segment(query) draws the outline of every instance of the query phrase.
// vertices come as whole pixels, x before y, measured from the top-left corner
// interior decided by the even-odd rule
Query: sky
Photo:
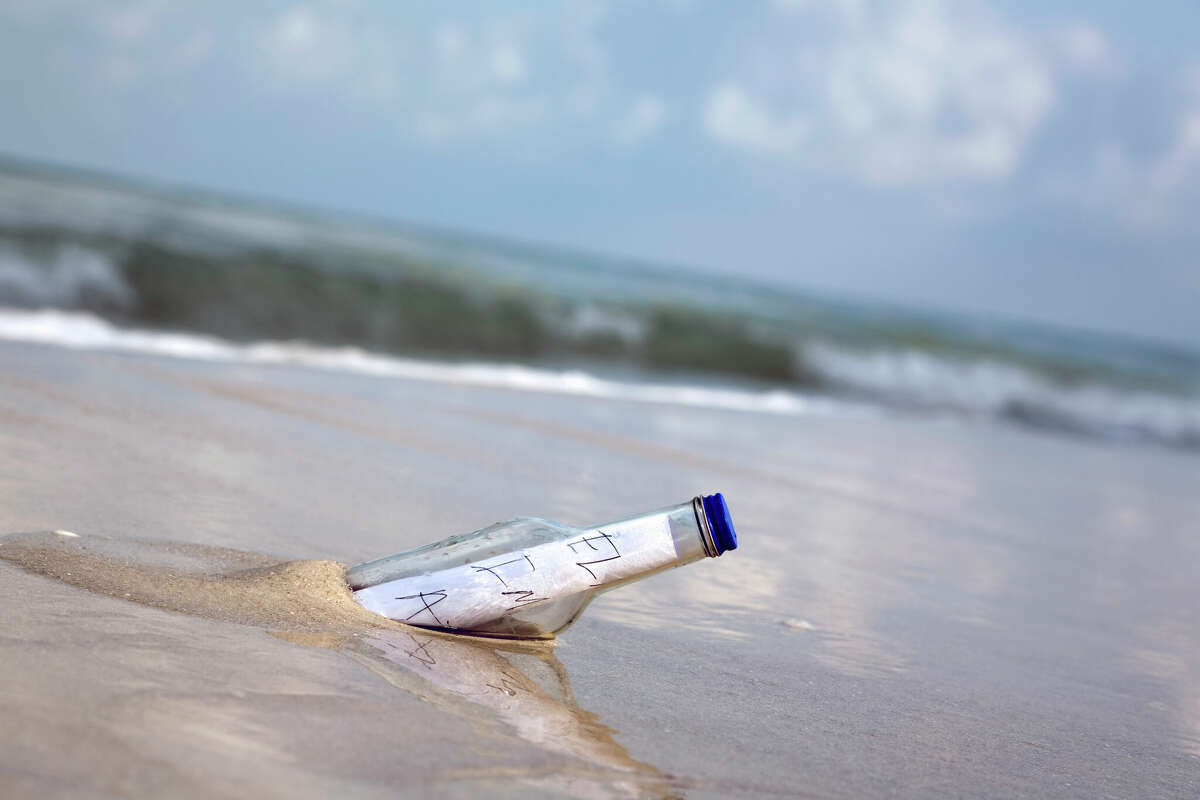
[[[1194,3],[912,1],[835,0],[397,3],[377,0],[297,2],[0,0],[0,155],[112,172],[358,214],[487,233],[737,275],[829,294],[1027,319],[1200,345],[1200,7]]]

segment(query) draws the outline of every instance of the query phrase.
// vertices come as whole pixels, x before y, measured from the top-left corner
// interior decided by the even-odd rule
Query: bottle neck
[[[716,555],[716,549],[698,496],[692,501],[592,527],[593,531],[620,531],[626,542],[636,546],[638,538],[653,536],[657,541],[664,530],[668,532],[675,551],[675,561],[670,565],[689,563],[704,557]]]

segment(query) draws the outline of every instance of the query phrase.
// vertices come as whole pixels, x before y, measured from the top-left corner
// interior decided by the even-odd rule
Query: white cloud
[[[651,137],[662,123],[666,107],[659,98],[624,89],[610,79],[606,51],[598,32],[604,9],[581,2],[555,10],[453,15],[453,8],[428,20],[422,10],[411,10],[401,18],[342,0],[309,0],[292,4],[255,27],[246,63],[260,90],[290,94],[334,109],[352,106],[356,114],[428,146],[455,147],[470,144],[503,148],[506,153],[541,155],[577,145],[581,139],[633,148]]]
[[[434,42],[435,52],[440,60],[447,62],[456,62],[462,57],[467,47],[467,38],[459,26],[447,23],[443,23],[436,28],[434,35]]]
[[[1200,64],[1185,72],[1182,82],[1181,101],[1169,136],[1164,146],[1156,153],[1137,155],[1117,140],[1107,141],[1096,150],[1091,173],[1078,180],[1060,178],[1050,189],[1062,198],[1101,213],[1114,216],[1121,224],[1139,231],[1161,230],[1181,224],[1193,231],[1200,232],[1195,219],[1195,209],[1200,201]]]
[[[144,80],[154,67],[153,60],[164,12],[163,3],[157,0],[138,2],[118,5],[106,4],[60,9],[59,17],[83,16],[90,19],[100,37],[96,67],[92,74],[108,87],[118,89]]]
[[[1087,74],[1098,76],[1113,76],[1119,74],[1122,70],[1120,62],[1114,49],[1104,32],[1093,25],[1085,23],[1078,23],[1058,29],[1054,37],[1058,52],[1065,65],[1074,70]]]
[[[786,13],[801,12],[808,12],[829,13],[849,21],[857,21],[861,19],[867,10],[865,0],[772,0],[772,4],[776,10]]]
[[[430,146],[451,147],[470,142],[502,147],[507,155],[543,159],[587,141],[625,151],[645,145],[661,130],[668,116],[667,103],[656,93],[623,86],[614,78],[600,31],[605,12],[604,5],[577,2],[553,11],[535,13],[503,13],[444,21],[417,32],[429,57],[418,47],[414,58],[420,72],[404,75],[411,82],[395,109],[401,131]]]
[[[148,5],[130,5],[107,14],[102,21],[102,26],[106,34],[112,38],[120,41],[131,42],[143,39],[154,30],[156,19],[155,9]]]
[[[501,42],[494,47],[491,53],[490,62],[491,73],[498,82],[505,83],[516,83],[524,80],[527,74],[527,69],[525,59],[520,49],[511,42]]]
[[[449,120],[437,113],[428,111],[422,111],[417,114],[413,121],[413,131],[418,138],[429,143],[438,143],[448,140],[453,135],[454,127]]]
[[[708,98],[704,113],[704,124],[709,134],[718,141],[761,155],[797,155],[807,135],[808,123],[800,117],[777,118],[761,103],[750,97],[740,85],[730,82],[714,88]]]
[[[325,13],[312,5],[297,5],[282,12],[266,27],[258,43],[261,54],[276,78],[288,83],[307,83],[335,78],[351,68],[354,35],[337,15]]]
[[[666,105],[658,96],[648,93],[638,95],[630,105],[625,115],[619,118],[613,128],[613,139],[618,146],[624,148],[633,148],[652,138],[661,128],[666,119],[667,113]]]
[[[403,63],[400,56],[406,51],[388,31],[350,14],[338,2],[315,2],[291,6],[258,29],[251,58],[254,74],[267,88],[326,100],[331,97],[367,105],[392,101],[399,86]]]
[[[845,172],[870,185],[901,186],[1004,178],[1016,170],[1027,144],[1056,101],[1053,74],[1030,39],[1001,22],[985,5],[959,3],[953,5],[917,0],[899,9],[890,4],[858,20],[841,12],[822,42],[804,49],[784,89],[760,80],[761,88],[731,79],[713,90],[705,110],[705,129],[717,141],[759,154],[790,155],[811,166]],[[776,53],[775,62],[788,63],[785,55]],[[834,3],[838,9],[858,4]]]
[[[1160,156],[1151,172],[1151,186],[1158,194],[1172,194],[1200,172],[1200,106],[1188,110],[1178,124],[1172,143],[1166,151]]]
[[[323,23],[309,6],[297,6],[286,11],[277,18],[268,32],[268,45],[293,53],[304,55],[310,54],[321,42]]]

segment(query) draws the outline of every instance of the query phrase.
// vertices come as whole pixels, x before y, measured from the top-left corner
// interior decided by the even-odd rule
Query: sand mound
[[[369,628],[405,627],[365,610],[355,602],[345,582],[345,565],[330,560],[288,561],[264,555],[222,548],[143,539],[120,540],[55,532],[40,532],[0,536],[0,558],[28,571],[98,593],[177,612],[282,631],[347,634]]]

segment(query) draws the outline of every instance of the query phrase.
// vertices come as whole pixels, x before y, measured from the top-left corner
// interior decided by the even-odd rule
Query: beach
[[[0,793],[5,796],[346,797],[445,796],[1191,797],[1200,789],[1200,470],[1194,453],[944,418],[896,415],[774,414],[325,370],[305,366],[197,360],[6,342],[0,344],[0,534],[38,532],[46,547],[89,549],[148,575],[205,575],[209,590],[238,569],[266,568],[271,579],[247,606],[153,602],[62,573],[52,577],[0,559]],[[310,573],[271,571],[283,561],[356,563],[520,515],[591,525],[715,491],[728,497],[740,539],[739,550],[603,594],[552,647],[458,639],[345,616],[331,622],[304,604]]]

